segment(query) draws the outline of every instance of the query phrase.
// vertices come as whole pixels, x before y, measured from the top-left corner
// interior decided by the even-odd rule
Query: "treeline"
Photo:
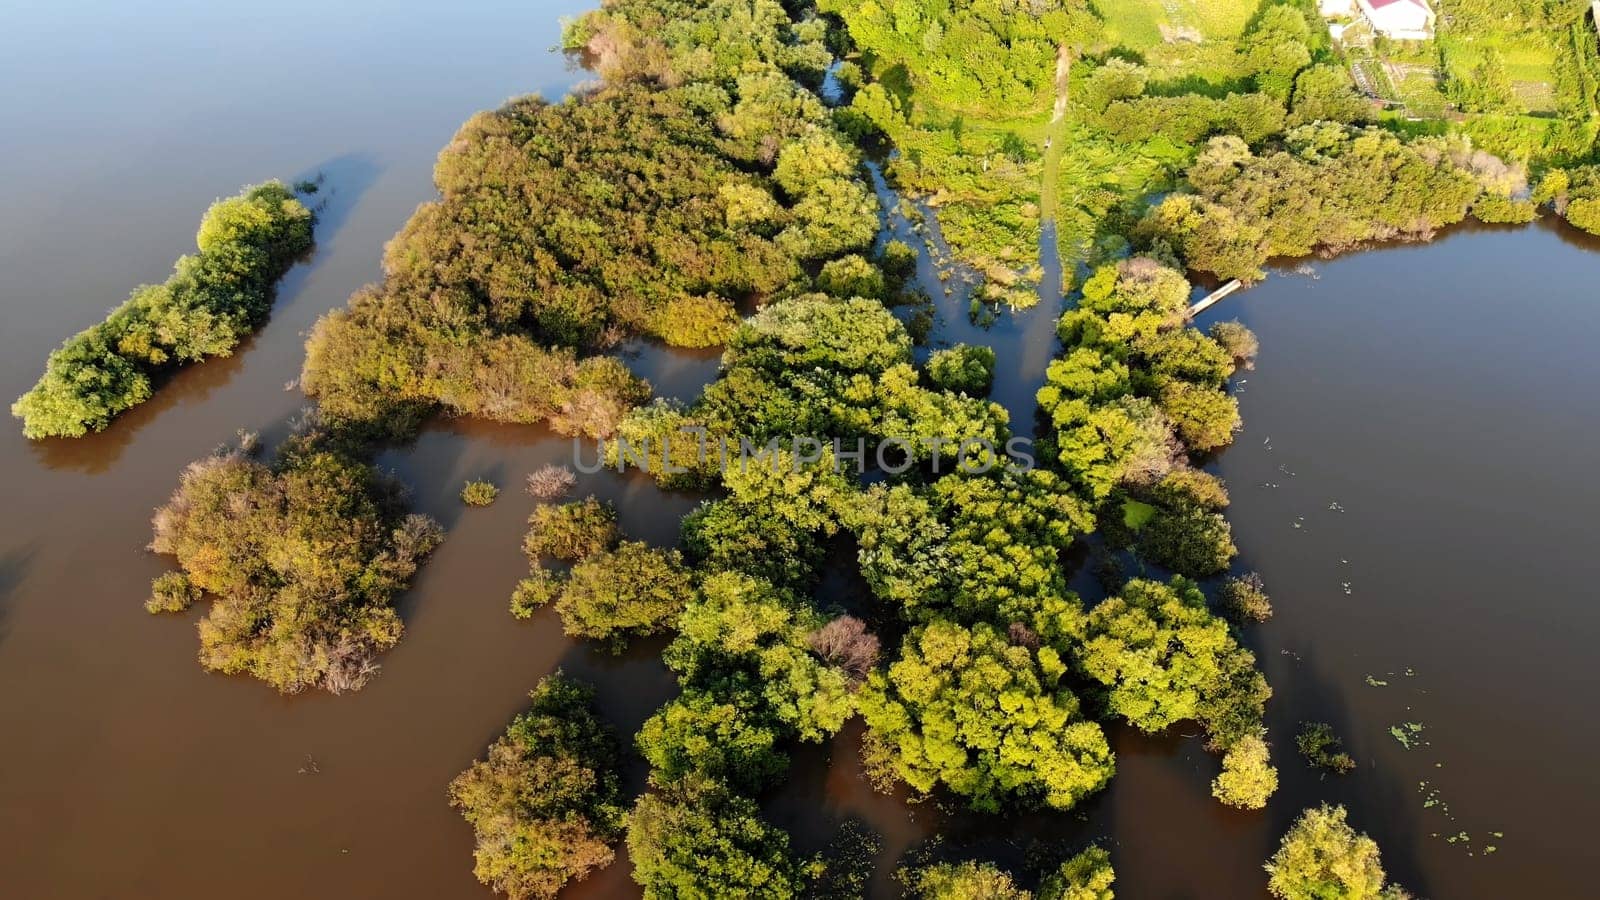
[[[1292,89],[1282,96],[1266,91],[1232,92],[1216,97],[1204,93],[1148,94],[1151,79],[1146,68],[1112,57],[1084,79],[1079,114],[1082,120],[1119,143],[1138,144],[1160,137],[1180,145],[1197,145],[1213,135],[1235,135],[1254,145],[1283,132],[1287,126],[1320,121],[1351,123],[1368,120],[1372,107],[1356,93],[1342,66],[1321,63],[1292,72]]]
[[[1539,204],[1548,203],[1557,214],[1563,216],[1569,224],[1591,234],[1600,235],[1600,164],[1566,169],[1551,169],[1544,174],[1532,194],[1532,199]]]
[[[1425,239],[1472,214],[1492,222],[1527,222],[1536,215],[1535,204],[1527,198],[1525,173],[1457,138],[1421,138],[1408,141],[1388,131],[1323,123],[1291,129],[1280,144],[1254,152],[1238,137],[1213,138],[1185,175],[1191,193],[1172,194],[1151,210],[1135,231],[1143,245],[1174,249],[1192,268],[1225,278],[1258,279],[1268,257],[1340,252],[1372,241]]]
[[[215,203],[203,217],[196,239],[199,253],[179,258],[172,275],[163,284],[140,287],[104,321],[72,337],[50,355],[42,379],[12,405],[12,415],[22,419],[27,438],[76,437],[106,428],[114,417],[150,398],[161,375],[174,368],[212,356],[228,355],[240,340],[262,324],[271,310],[274,283],[311,247],[314,215],[281,183],[274,181],[246,189],[241,195]]]

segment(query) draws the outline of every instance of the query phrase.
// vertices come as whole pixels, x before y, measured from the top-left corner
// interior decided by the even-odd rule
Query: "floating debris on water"
[[[1287,649],[1281,649],[1279,654],[1291,657],[1298,663],[1301,659],[1300,655],[1296,652],[1291,651]]]
[[[320,774],[320,768],[317,762],[310,753],[305,755],[305,763],[297,770],[297,774],[308,775]]]
[[[1289,470],[1286,464],[1281,464],[1278,466],[1278,470],[1292,477],[1296,475],[1293,471]]]
[[[1386,687],[1389,683],[1388,681],[1379,679],[1369,673],[1365,677],[1365,681],[1369,686],[1380,687]]]
[[[1295,529],[1303,529],[1304,517],[1296,517],[1296,521],[1292,524]]]
[[[1350,595],[1352,593],[1351,582],[1343,582],[1341,583],[1343,591],[1346,595]]]
[[[1328,509],[1334,511],[1341,513],[1346,512],[1343,506],[1336,501],[1330,503]]]
[[[1277,483],[1273,482],[1263,482],[1262,487],[1271,489],[1275,489],[1281,486]]]
[[[1407,667],[1404,671],[1404,675],[1407,677],[1414,677],[1416,673],[1413,668]]]
[[[1408,722],[1390,726],[1389,730],[1392,736],[1408,751],[1418,746],[1426,746],[1428,742],[1422,740],[1420,736],[1425,727],[1423,724],[1415,722]]]

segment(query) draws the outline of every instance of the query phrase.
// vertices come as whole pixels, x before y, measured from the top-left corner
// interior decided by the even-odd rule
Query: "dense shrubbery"
[[[1268,744],[1261,738],[1254,735],[1241,739],[1225,752],[1222,763],[1222,770],[1212,783],[1213,796],[1225,804],[1246,809],[1262,809],[1278,786],[1277,770],[1270,764]]]
[[[1265,622],[1272,617],[1272,607],[1262,579],[1257,573],[1252,572],[1244,575],[1227,579],[1220,588],[1220,598],[1224,607],[1236,620],[1242,621]]]
[[[759,579],[730,571],[709,576],[678,620],[678,636],[665,653],[668,666],[677,672],[683,693],[649,719],[637,740],[657,782],[670,783],[691,775],[712,778],[750,793],[766,788],[788,763],[781,746],[796,740],[821,741],[836,732],[853,712],[847,660],[829,660],[813,646],[812,637],[823,624],[821,616]]]
[[[1285,109],[1281,100],[1259,93],[1246,93],[1214,98],[1198,94],[1171,96],[1148,96],[1112,102],[1091,123],[1120,143],[1137,144],[1159,136],[1180,144],[1194,144],[1214,134],[1238,135],[1252,144],[1282,131],[1285,120]]]
[[[523,543],[524,551],[535,565],[544,557],[573,562],[595,553],[610,549],[620,538],[614,507],[590,497],[582,501],[537,507],[529,519],[529,529]]]
[[[1115,877],[1109,852],[1099,847],[1090,847],[1067,860],[1045,878],[1038,893],[1038,900],[1114,900],[1112,887]]]
[[[1570,224],[1589,233],[1600,235],[1600,165],[1576,168],[1565,175],[1566,187],[1553,197],[1563,215]]]
[[[314,432],[292,438],[269,467],[236,451],[193,463],[183,474],[179,488],[154,517],[153,551],[175,556],[182,573],[157,579],[152,608],[173,609],[202,589],[216,598],[199,627],[202,665],[217,672],[251,674],[288,694],[316,686],[336,693],[361,687],[376,669],[375,656],[398,642],[403,626],[391,603],[396,592],[403,589],[418,564],[441,540],[442,529],[426,516],[405,515],[400,486],[368,466],[333,449],[326,435]]]
[[[1325,123],[1299,127],[1285,134],[1281,148],[1255,153],[1236,137],[1215,137],[1186,173],[1193,193],[1168,196],[1140,226],[1138,234],[1146,243],[1163,243],[1180,253],[1190,267],[1226,278],[1257,279],[1267,257],[1338,252],[1372,240],[1428,238],[1443,226],[1461,221],[1484,193],[1509,199],[1523,186],[1522,172],[1459,141],[1430,137],[1407,142],[1390,132]]]
[[[481,507],[491,505],[498,496],[499,488],[491,482],[484,480],[469,480],[464,486],[460,494],[461,501],[468,506]]]
[[[906,895],[915,900],[1021,900],[1031,900],[1032,894],[1016,884],[1012,876],[992,864],[972,861],[957,863],[938,863],[915,869],[901,870],[900,877],[906,888]]]
[[[456,777],[449,787],[450,799],[475,830],[475,873],[481,882],[513,898],[555,898],[563,886],[609,864],[614,857],[612,845],[621,834],[622,809],[617,774],[617,746],[612,732],[596,717],[591,689],[557,673],[542,680],[530,694],[533,702],[490,747],[487,756]]]
[[[909,485],[872,488],[860,506],[857,524],[860,568],[877,596],[896,605],[904,618],[915,622],[952,616],[965,621],[988,619],[1001,624],[1079,615],[1077,601],[1068,591],[1059,556],[1093,524],[1088,512],[1057,475],[1038,468],[1023,475],[1000,470],[988,476],[947,475],[921,491]]]
[[[210,356],[228,355],[240,340],[260,325],[271,310],[274,283],[311,246],[314,217],[284,185],[274,181],[247,189],[242,195],[215,203],[206,213],[197,235],[198,254],[181,258],[165,284],[140,287],[103,322],[77,334],[50,355],[43,378],[11,406],[13,415],[24,420],[24,432],[28,438],[73,437],[104,429],[116,415],[150,398],[156,377],[166,370]]]
[[[1067,352],[1049,366],[1037,399],[1051,429],[1044,452],[1082,492],[1102,506],[1101,518],[1117,523],[1128,498],[1152,507],[1131,536],[1118,527],[1119,540],[1133,541],[1146,558],[1186,575],[1202,576],[1224,571],[1236,551],[1222,511],[1228,496],[1216,479],[1188,467],[1184,450],[1208,451],[1227,445],[1240,424],[1236,401],[1223,390],[1227,378],[1255,352],[1255,337],[1236,323],[1220,326],[1215,338],[1187,326],[1188,284],[1180,273],[1145,257],[1101,267],[1085,282],[1080,303],[1063,316],[1058,327]]]
[[[1397,885],[1386,885],[1378,846],[1370,837],[1356,832],[1347,822],[1345,808],[1324,806],[1304,811],[1282,839],[1281,847],[1266,864],[1271,894],[1282,900],[1407,900],[1411,896]]]

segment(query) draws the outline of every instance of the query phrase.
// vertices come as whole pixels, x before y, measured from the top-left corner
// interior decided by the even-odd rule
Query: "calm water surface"
[[[377,274],[382,245],[431,192],[431,161],[462,120],[517,93],[561,94],[582,77],[552,52],[559,16],[589,4],[276,4],[264,11],[202,5],[39,4],[12,12],[0,34],[0,315],[0,393],[12,398],[34,382],[49,346],[100,318],[138,282],[162,280],[210,201],[255,180],[327,174],[317,254],[287,277],[270,324],[233,357],[191,368],[102,436],[30,446],[14,424],[0,429],[6,517],[0,523],[0,876],[16,897],[484,897],[470,873],[470,832],[444,801],[444,785],[499,733],[537,679],[558,667],[597,683],[605,713],[626,735],[672,693],[653,643],[616,658],[567,643],[550,614],[519,624],[505,612],[510,589],[527,567],[518,547],[530,501],[515,489],[527,470],[569,458],[570,445],[539,430],[443,420],[381,460],[414,486],[416,506],[445,522],[450,536],[401,601],[409,632],[370,686],[356,695],[281,698],[255,682],[205,674],[196,663],[193,623],[142,611],[148,580],[166,567],[146,551],[149,512],[169,494],[183,465],[247,428],[280,437],[304,399],[284,384],[299,374],[304,330]],[[1431,897],[1581,896],[1600,785],[1588,758],[1600,735],[1594,720],[1597,562],[1589,530],[1600,489],[1586,467],[1599,437],[1600,250],[1552,227],[1458,233],[1428,246],[1371,252],[1316,266],[1317,277],[1282,273],[1207,314],[1242,318],[1262,336],[1262,359],[1240,382],[1247,431],[1214,465],[1232,486],[1241,564],[1265,575],[1279,614],[1250,636],[1278,693],[1268,712],[1285,787],[1263,815],[1226,811],[1207,796],[1216,763],[1191,737],[1113,734],[1120,772],[1111,789],[1072,815],[985,820],[870,792],[855,761],[856,729],[797,755],[793,776],[767,807],[810,850],[845,816],[863,817],[886,836],[884,864],[938,831],[952,847],[1015,862],[1031,839],[1108,842],[1126,898],[1263,898],[1261,863],[1298,809],[1323,799],[1347,803],[1402,882]],[[1030,429],[1031,395],[1052,352],[1055,299],[983,332],[926,271],[940,310],[939,341],[992,342],[1001,353],[997,392],[1021,432]],[[628,534],[667,545],[696,497],[662,495],[643,479],[593,476],[580,488],[617,503]],[[1335,723],[1363,768],[1339,782],[1320,781],[1291,755],[1294,729],[1305,718]],[[635,345],[629,359],[667,395],[690,398],[715,371],[715,358]],[[466,477],[490,477],[510,488],[492,508],[466,512],[455,496]],[[576,897],[635,896],[624,861],[569,893]],[[1406,752],[1387,732],[1397,722],[1422,722],[1427,745]],[[825,594],[860,590],[844,570],[826,579]]]

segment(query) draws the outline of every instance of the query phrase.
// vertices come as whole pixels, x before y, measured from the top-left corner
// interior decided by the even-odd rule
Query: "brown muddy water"
[[[304,399],[284,385],[298,374],[305,328],[377,273],[381,247],[430,190],[431,160],[464,118],[520,92],[559,94],[583,77],[552,52],[557,18],[586,2],[464,6],[284,3],[252,11],[176,2],[134,9],[102,2],[13,11],[0,35],[0,309],[0,393],[12,398],[32,384],[51,345],[99,318],[137,283],[162,279],[210,201],[260,179],[327,174],[317,252],[286,279],[271,322],[233,357],[190,368],[99,437],[29,445],[14,422],[0,431],[0,882],[11,897],[486,897],[470,874],[470,830],[445,803],[444,786],[502,730],[539,677],[559,667],[597,684],[605,714],[627,735],[674,690],[651,643],[616,658],[567,642],[551,614],[521,624],[507,614],[508,592],[527,567],[518,547],[531,501],[516,489],[527,470],[571,458],[571,445],[540,430],[444,420],[381,459],[414,487],[416,506],[445,522],[450,536],[401,601],[408,633],[370,686],[356,695],[280,697],[256,682],[204,674],[195,661],[194,618],[150,617],[140,606],[163,561],[146,552],[149,513],[171,490],[182,467],[245,428],[280,438]],[[948,849],[1017,862],[1030,840],[1105,841],[1114,854],[1121,897],[1263,898],[1261,863],[1298,809],[1324,799],[1349,804],[1354,822],[1380,840],[1393,875],[1432,898],[1582,897],[1600,792],[1595,772],[1599,557],[1591,550],[1600,382],[1600,247],[1547,224],[1529,229],[1460,231],[1427,246],[1378,250],[1315,266],[1315,276],[1284,271],[1206,314],[1245,319],[1263,339],[1260,363],[1239,380],[1247,431],[1214,465],[1232,486],[1241,565],[1263,572],[1278,616],[1249,635],[1277,692],[1268,712],[1284,786],[1264,814],[1230,812],[1207,796],[1216,763],[1192,737],[1113,734],[1120,770],[1112,788],[1071,815],[984,819],[872,793],[859,774],[853,726],[827,747],[805,748],[768,810],[809,851],[845,816],[862,817],[885,836],[884,871],[904,850],[941,833]],[[997,396],[1028,431],[1032,392],[1052,352],[1056,299],[981,331],[925,271],[941,312],[938,339],[991,342],[1001,354]],[[644,479],[594,475],[579,488],[617,502],[627,533],[666,545],[697,497],[663,495]],[[1333,722],[1362,767],[1344,780],[1321,780],[1292,755],[1293,731],[1302,719]],[[631,360],[665,394],[690,398],[715,371],[716,358],[633,346]],[[586,898],[637,896],[624,861],[567,893]],[[466,511],[455,497],[467,477],[490,477],[509,489],[492,508]],[[1425,744],[1406,751],[1387,729],[1420,722]],[[843,566],[822,590],[860,590]]]

